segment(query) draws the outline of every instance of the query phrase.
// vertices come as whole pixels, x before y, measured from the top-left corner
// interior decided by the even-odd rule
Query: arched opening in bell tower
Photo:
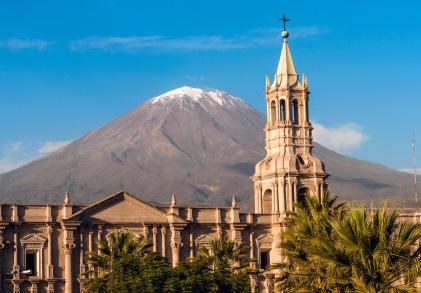
[[[293,100],[292,103],[292,121],[296,124],[300,123],[299,122],[299,113],[298,102],[297,100]]]
[[[280,121],[285,121],[286,119],[286,117],[285,112],[286,114],[285,108],[286,110],[285,105],[285,100],[283,99],[280,100],[280,104],[279,111]]]
[[[310,193],[309,192],[309,189],[306,187],[303,187],[299,188],[297,195],[297,202],[302,205],[305,205],[305,198],[306,194]]]
[[[271,103],[270,110],[270,114],[271,124],[274,125],[276,121],[276,105],[275,101],[272,101]]]
[[[270,214],[272,211],[272,191],[271,189],[267,189],[264,193],[263,195],[262,204],[262,212],[265,214]]]

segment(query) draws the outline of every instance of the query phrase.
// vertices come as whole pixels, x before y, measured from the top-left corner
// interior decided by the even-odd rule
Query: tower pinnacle
[[[301,86],[300,81],[299,83],[298,77],[293,60],[289,47],[287,37],[288,39],[289,34],[286,30],[286,22],[290,20],[285,16],[279,20],[283,21],[283,26],[284,30],[282,31],[283,43],[280,57],[273,84],[272,85],[272,89],[282,88],[286,89],[292,86]]]
[[[283,30],[281,34],[284,39],[288,38],[289,34],[289,33],[286,29],[286,23],[291,20],[287,18],[286,19],[286,15],[284,13],[283,18],[278,19],[283,22]]]

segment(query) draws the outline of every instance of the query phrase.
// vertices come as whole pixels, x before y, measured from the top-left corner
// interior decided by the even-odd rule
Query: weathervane
[[[279,18],[279,20],[283,22],[283,30],[286,31],[286,23],[290,21],[290,19],[286,18],[286,16],[284,13],[283,18]]]

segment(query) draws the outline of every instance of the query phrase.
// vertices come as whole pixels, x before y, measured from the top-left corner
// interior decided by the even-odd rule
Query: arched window
[[[265,214],[270,214],[272,211],[272,193],[271,189],[267,189],[264,193],[263,195],[262,212]]]
[[[298,102],[297,100],[293,100],[292,105],[292,121],[297,124],[299,123],[299,113]]]
[[[271,120],[271,124],[274,125],[276,121],[276,105],[275,101],[272,101],[271,104],[271,114],[270,116]]]
[[[308,188],[304,187],[301,187],[298,191],[297,198],[297,202],[302,205],[303,205],[307,204],[305,202],[305,198],[306,194],[308,194],[309,193]]]
[[[285,100],[283,99],[281,99],[280,104],[279,114],[280,118],[281,121],[285,121],[286,119],[285,112],[286,114],[285,109]]]

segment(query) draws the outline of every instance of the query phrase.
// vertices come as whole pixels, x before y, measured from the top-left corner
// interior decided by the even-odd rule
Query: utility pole
[[[418,203],[417,185],[417,177],[416,160],[416,142],[415,135],[413,135],[412,140],[412,148],[413,164],[414,182],[414,190],[415,202]]]

